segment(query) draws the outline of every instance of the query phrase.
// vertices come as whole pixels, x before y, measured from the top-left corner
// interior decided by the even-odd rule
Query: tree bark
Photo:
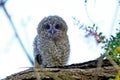
[[[117,72],[108,60],[103,60],[103,63],[101,68],[99,70],[97,67],[97,62],[99,61],[95,60],[91,60],[93,61],[90,61],[82,63],[69,65],[63,66],[58,66],[47,68],[38,68],[37,71],[38,75],[40,79],[41,80],[108,80],[110,78],[116,77],[114,76],[118,73]],[[34,68],[29,68],[31,69],[28,69],[24,71],[18,72],[20,73],[13,74],[9,76],[8,76],[4,79],[1,80],[37,80],[37,77],[35,73]]]

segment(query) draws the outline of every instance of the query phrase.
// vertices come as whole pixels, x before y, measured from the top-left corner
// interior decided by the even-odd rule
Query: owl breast
[[[44,67],[48,67],[55,66],[65,65],[68,59],[69,55],[69,46],[68,42],[69,44],[68,40],[62,42],[48,41],[43,41],[46,42],[46,43],[47,44],[43,43],[42,42],[41,49],[39,48],[41,52],[42,56],[41,55],[42,59],[42,65],[44,65]]]

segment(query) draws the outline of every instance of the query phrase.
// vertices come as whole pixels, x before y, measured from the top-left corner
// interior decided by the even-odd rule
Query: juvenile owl
[[[33,66],[38,67],[49,67],[56,66],[65,65],[67,62],[69,57],[70,47],[68,38],[67,33],[68,28],[66,23],[61,17],[57,16],[49,16],[44,18],[43,18],[41,22],[38,24],[37,31],[37,35],[34,40],[33,44],[34,56],[34,62],[35,60],[34,64],[36,64]]]

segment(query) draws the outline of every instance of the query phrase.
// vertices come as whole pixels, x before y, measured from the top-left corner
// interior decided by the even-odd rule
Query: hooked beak
[[[56,33],[55,32],[54,28],[53,30],[52,28],[49,32],[52,34]]]

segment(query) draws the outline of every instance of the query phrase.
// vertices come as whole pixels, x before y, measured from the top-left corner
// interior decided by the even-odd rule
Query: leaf
[[[120,46],[116,47],[114,51],[114,55],[118,55],[116,54],[120,53]]]

